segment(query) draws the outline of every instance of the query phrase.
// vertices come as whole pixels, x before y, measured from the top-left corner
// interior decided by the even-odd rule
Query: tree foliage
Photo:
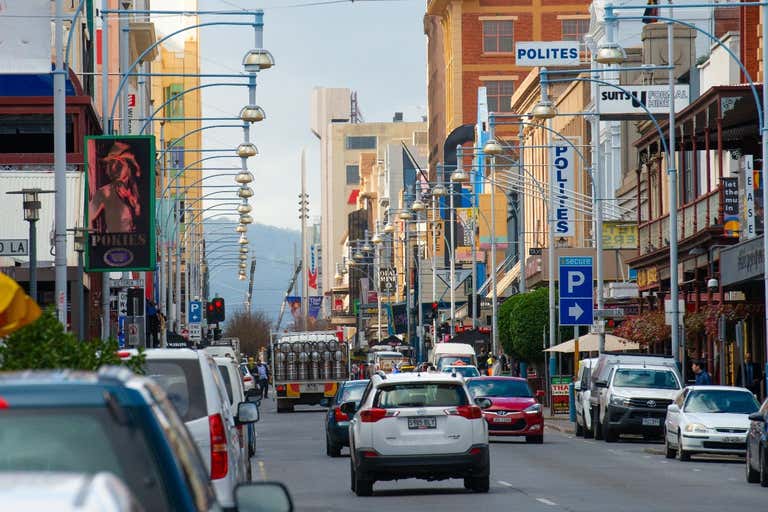
[[[539,288],[530,292],[515,295],[505,300],[499,309],[499,337],[506,353],[530,362],[540,361],[542,357],[542,334],[548,327],[548,288]]]
[[[105,340],[96,339],[89,341],[79,341],[74,334],[66,332],[51,309],[45,311],[35,322],[13,333],[0,344],[0,369],[5,371],[35,369],[70,369],[94,371],[105,365],[120,365],[125,366],[137,373],[142,373],[144,357],[140,350],[139,356],[125,361],[118,356],[118,342],[113,338]]]
[[[238,311],[227,320],[225,330],[225,336],[239,338],[241,350],[242,354],[254,355],[258,354],[261,348],[268,346],[270,341],[270,332],[272,324],[264,312],[258,311],[252,312]]]

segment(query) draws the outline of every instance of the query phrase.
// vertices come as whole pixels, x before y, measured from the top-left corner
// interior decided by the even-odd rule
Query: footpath
[[[571,422],[567,414],[562,414],[552,415],[549,407],[544,407],[544,419],[545,429],[549,428],[549,429],[564,433],[573,434],[575,433],[575,423]]]

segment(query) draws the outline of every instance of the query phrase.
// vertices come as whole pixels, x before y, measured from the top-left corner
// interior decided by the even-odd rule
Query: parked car
[[[256,381],[254,377],[251,373],[247,363],[240,363],[239,366],[242,377],[244,392],[248,395],[250,391],[254,391],[256,388]]]
[[[768,487],[768,399],[766,399],[758,411],[749,416],[750,424],[746,439],[746,478],[748,483],[755,483],[759,482],[763,487]]]
[[[137,376],[124,368],[106,368],[97,373],[64,371],[0,373],[0,471],[52,471],[95,474],[108,471],[123,481],[147,511],[204,511],[219,510],[209,477],[197,447],[162,387],[151,379]],[[238,421],[244,423],[253,420],[258,411],[253,403],[240,406]]]
[[[331,399],[327,399],[320,404],[328,407],[325,424],[326,450],[326,455],[333,457],[340,457],[341,449],[349,446],[349,416],[340,410],[340,405],[345,402],[353,401],[358,404],[368,383],[368,380],[353,380],[343,382],[339,387],[336,395]]]
[[[481,408],[490,406],[490,400],[480,398],[475,404],[461,378],[442,373],[420,374],[416,373],[386,374],[380,373],[372,376],[358,406],[355,401],[344,402],[340,407],[341,412],[353,416],[350,422],[350,466],[351,488],[359,496],[370,496],[376,481],[415,478],[430,480],[460,478],[464,480],[464,487],[479,492],[488,492],[490,480],[490,461],[487,424],[483,417]]]
[[[243,389],[241,375],[238,365],[234,360],[226,357],[215,357],[214,360],[219,370],[223,382],[225,386],[232,414],[236,415],[238,404],[247,400]],[[254,424],[248,424],[244,430],[242,426],[238,426],[238,430],[241,444],[248,452],[244,455],[246,458],[246,469],[247,479],[251,480],[251,465],[249,462],[250,458],[255,454],[255,438],[256,436]],[[256,402],[257,408],[260,404],[260,401]]]
[[[103,472],[94,474],[44,471],[16,472],[0,472],[0,502],[5,510],[11,511],[34,510],[55,510],[59,512],[84,512],[97,510],[103,512],[144,512],[145,510],[125,484],[111,473]]]
[[[155,380],[165,389],[193,437],[208,470],[219,503],[225,507],[233,507],[235,502],[234,492],[237,485],[247,480],[247,452],[241,445],[235,417],[232,413],[224,384],[213,358],[207,352],[188,349],[147,349],[145,353],[145,371],[147,376]]]
[[[592,382],[590,404],[595,439],[604,439],[608,442],[615,442],[621,434],[640,434],[650,437],[663,437],[663,427],[667,409],[681,389],[681,380],[674,358],[641,354],[621,354],[605,353],[599,357],[592,373]]]
[[[591,393],[590,384],[592,369],[598,360],[597,358],[582,359],[579,363],[579,369],[575,383],[574,381],[576,423],[575,434],[587,438],[593,437],[592,422],[590,411],[590,399]]]
[[[447,373],[456,374],[464,378],[479,377],[480,373],[476,366],[468,365],[443,366],[442,372]]]
[[[689,460],[692,454],[701,453],[717,453],[743,455],[746,451],[746,438],[750,423],[749,415],[759,410],[759,405],[753,394],[745,388],[726,386],[690,386],[683,389],[672,404],[668,405],[665,426],[665,453],[667,458],[677,457],[681,461]]]
[[[544,421],[542,407],[535,398],[526,380],[522,378],[496,376],[498,377],[480,377],[467,379],[467,387],[474,398],[487,398],[491,402],[489,407],[483,410],[483,415],[488,424],[488,434],[495,436],[525,436],[526,442],[539,444],[543,443]]]

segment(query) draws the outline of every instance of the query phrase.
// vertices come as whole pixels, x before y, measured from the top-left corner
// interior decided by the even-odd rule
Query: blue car
[[[349,419],[348,415],[340,411],[339,407],[342,403],[350,401],[355,401],[358,405],[369,380],[355,380],[344,382],[340,385],[336,395],[330,400],[326,400],[320,404],[329,408],[326,417],[326,454],[331,457],[339,457],[342,447],[349,447]]]
[[[749,416],[750,421],[750,427],[747,433],[746,442],[746,478],[748,483],[759,483],[764,487],[768,487],[768,399],[766,399],[758,411]]]
[[[97,373],[66,371],[25,372],[0,374],[0,471],[49,471],[91,474],[109,472],[121,478],[147,511],[206,511],[219,509],[209,477],[195,444],[165,393],[155,382],[120,368],[107,368]]]

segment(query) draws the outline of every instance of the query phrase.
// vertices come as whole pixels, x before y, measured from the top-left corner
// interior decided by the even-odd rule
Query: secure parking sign
[[[592,325],[594,316],[593,275],[593,258],[589,256],[582,257],[562,256],[559,259],[559,289],[560,293],[559,304],[559,325],[568,326]]]
[[[201,301],[190,301],[189,304],[188,322],[191,324],[196,323],[200,323],[202,320],[202,306]]]

